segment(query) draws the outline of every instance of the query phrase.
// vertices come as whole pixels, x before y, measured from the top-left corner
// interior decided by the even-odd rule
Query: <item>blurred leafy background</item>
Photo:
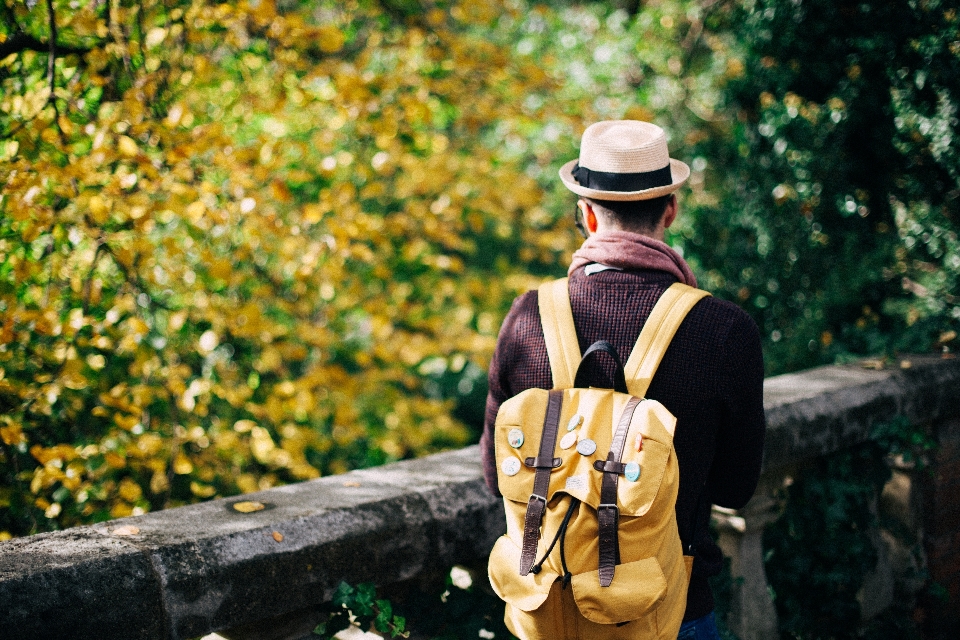
[[[488,363],[500,323],[515,295],[562,273],[578,241],[572,223],[573,198],[555,179],[558,166],[576,154],[580,133],[594,120],[613,118],[652,119],[669,130],[671,151],[694,169],[669,241],[689,259],[704,288],[744,306],[760,324],[770,374],[861,356],[932,350],[951,358],[960,322],[960,145],[960,17],[953,3],[933,0],[868,3],[845,0],[673,0],[533,3],[526,0],[255,0],[220,4],[203,0],[0,0],[0,539],[246,492],[467,444],[479,436]]]

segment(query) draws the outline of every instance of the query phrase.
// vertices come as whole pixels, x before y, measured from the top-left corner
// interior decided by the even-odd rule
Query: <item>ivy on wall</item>
[[[874,538],[879,523],[877,500],[891,473],[888,457],[896,454],[920,471],[933,444],[922,428],[912,426],[903,418],[876,426],[871,441],[816,459],[783,490],[784,509],[780,518],[764,530],[765,568],[773,594],[783,638],[802,640],[851,640],[857,638],[919,638],[920,630],[913,621],[912,601],[906,599],[898,602],[878,620],[863,624],[858,596],[865,579],[876,567],[878,558]]]

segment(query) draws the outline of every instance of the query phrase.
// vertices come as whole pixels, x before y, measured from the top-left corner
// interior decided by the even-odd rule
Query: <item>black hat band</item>
[[[658,170],[636,173],[617,173],[596,171],[583,167],[577,163],[572,170],[572,174],[579,184],[585,187],[596,190],[604,191],[634,192],[673,184],[670,164]]]

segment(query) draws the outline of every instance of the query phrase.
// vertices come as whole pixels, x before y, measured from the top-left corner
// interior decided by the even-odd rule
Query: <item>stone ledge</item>
[[[875,425],[902,415],[917,423],[929,422],[950,415],[960,415],[960,359],[945,359],[933,356],[914,356],[900,360],[910,364],[907,368],[894,367],[881,370],[866,369],[860,364],[826,366],[767,379],[764,384],[765,408],[768,425],[764,457],[764,470],[781,467],[826,454],[868,439]]]
[[[251,625],[311,607],[328,599],[341,579],[385,585],[484,557],[505,527],[500,501],[489,495],[483,483],[477,445],[465,449],[272,489],[267,491],[0,543],[0,628],[8,640],[191,638],[221,629]],[[866,439],[873,425],[902,413],[918,421],[931,421],[949,412],[960,413],[960,360],[912,357],[910,369],[871,371],[855,365],[825,367],[769,379],[764,383],[768,424],[765,465],[768,470],[817,456]],[[239,500],[256,500],[269,506],[263,511],[242,515],[230,507]],[[112,533],[126,524],[140,529],[138,535],[118,536]]]
[[[480,476],[477,446],[433,456],[272,489],[238,498],[218,500],[65,531],[20,538],[0,544],[0,626],[6,639],[90,638],[128,640],[139,638],[188,638],[310,607],[329,599],[340,580],[389,584],[483,556],[506,527],[499,500],[489,495]],[[229,506],[242,499],[266,503],[264,511],[241,515]],[[116,536],[111,533],[126,524],[140,529],[137,535]]]

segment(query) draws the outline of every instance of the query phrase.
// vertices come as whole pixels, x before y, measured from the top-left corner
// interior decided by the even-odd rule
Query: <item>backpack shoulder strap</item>
[[[567,277],[540,285],[538,289],[538,304],[551,370],[554,389],[564,389],[573,387],[581,356],[570,303]]]
[[[710,294],[705,291],[679,283],[674,283],[661,296],[644,325],[633,350],[624,368],[629,392],[636,397],[644,397],[663,356],[684,318],[697,302]]]

